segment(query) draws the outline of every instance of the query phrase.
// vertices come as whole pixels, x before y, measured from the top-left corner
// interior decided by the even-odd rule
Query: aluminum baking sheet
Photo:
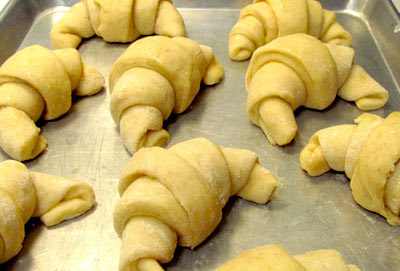
[[[302,109],[296,110],[299,132],[293,143],[285,147],[271,146],[261,130],[250,123],[245,108],[247,94],[244,85],[244,76],[249,62],[232,62],[228,56],[228,33],[236,21],[240,9],[251,1],[227,0],[175,0],[185,20],[189,37],[212,47],[225,68],[225,79],[215,87],[204,87],[188,110],[179,116],[173,116],[164,124],[172,139],[168,146],[196,137],[206,137],[223,146],[250,149],[258,154],[262,164],[280,177],[281,184],[273,200],[268,205],[257,205],[238,198],[232,198],[225,208],[222,222],[211,236],[194,250],[178,247],[173,261],[165,266],[166,270],[212,270],[245,250],[272,243],[281,244],[293,254],[324,248],[338,249],[349,263],[357,264],[363,271],[400,270],[400,229],[391,226],[380,216],[362,209],[353,201],[348,180],[343,174],[332,172],[317,178],[308,177],[299,167],[299,153],[313,133],[322,128],[338,124],[349,123],[361,113],[354,105],[338,99],[324,111]],[[113,228],[112,216],[114,207],[119,197],[117,190],[118,177],[130,156],[123,146],[118,130],[109,113],[109,95],[107,86],[100,94],[85,98],[75,98],[71,111],[56,121],[39,122],[43,136],[49,141],[48,149],[36,159],[25,164],[32,170],[83,180],[91,184],[95,190],[97,206],[85,215],[47,229],[36,219],[29,220],[23,249],[18,256],[0,267],[0,270],[26,271],[97,270],[117,270],[118,265],[120,242]],[[389,0],[320,0],[324,7],[338,12],[338,19],[353,36],[357,54],[356,62],[360,64],[391,93],[388,105],[374,113],[384,117],[400,107],[399,83],[400,79],[400,38],[398,18]],[[48,34],[52,25],[75,1],[51,0],[11,0],[0,15],[0,63],[18,49],[34,44],[39,44],[51,48]],[[97,37],[84,42],[79,49],[84,60],[98,68],[107,78],[113,62],[126,48],[128,44],[108,44]],[[1,151],[0,160],[9,159]]]

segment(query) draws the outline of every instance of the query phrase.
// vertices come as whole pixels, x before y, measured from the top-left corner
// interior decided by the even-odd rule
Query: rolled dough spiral
[[[336,13],[323,9],[320,3],[315,0],[254,0],[252,4],[245,7],[240,13],[238,21],[230,32],[229,39],[229,54],[232,59],[238,61],[249,59],[255,50],[277,38],[288,35],[299,33],[305,33],[313,36],[326,43],[348,46],[352,45],[352,37],[336,20]]]
[[[52,226],[85,213],[93,207],[94,203],[94,193],[91,187],[84,183],[69,179],[36,172],[30,172],[22,163],[11,160],[0,162],[0,263],[6,262],[17,254],[21,249],[25,234],[24,224],[28,221],[30,217],[39,217],[46,226]]]
[[[120,271],[132,271],[163,270],[158,263],[167,263],[172,259],[177,244],[192,248],[197,246],[209,236],[221,221],[222,211],[230,196],[237,195],[248,200],[263,204],[269,201],[275,190],[278,182],[275,176],[259,164],[256,154],[251,151],[219,147],[207,139],[199,138],[177,144],[167,150],[159,147],[143,148],[136,153],[128,163],[120,179],[119,188],[121,198],[116,205],[114,213],[114,222],[115,230],[122,239],[120,266]]]
[[[109,81],[111,96],[110,108],[113,119],[120,127],[120,132],[124,145],[132,154],[142,147],[163,146],[169,139],[169,133],[162,128],[164,120],[168,118],[172,112],[179,114],[188,108],[199,91],[202,82],[207,85],[217,84],[223,76],[223,68],[221,64],[216,58],[211,48],[197,43],[189,39],[180,37],[172,38],[161,36],[145,37],[133,43],[114,64],[111,71]]]
[[[101,90],[104,83],[104,78],[94,67],[82,63],[79,52],[75,49],[50,50],[38,45],[33,45],[18,52],[9,58],[0,68],[0,147],[10,156],[16,160],[22,161],[32,159],[41,153],[47,146],[47,142],[40,134],[40,129],[34,124],[42,115],[45,120],[53,120],[68,112],[71,106],[71,99],[72,91],[79,96],[93,95]]]
[[[182,36],[186,36],[185,26],[182,18],[180,14],[174,6],[171,0],[82,0],[69,9],[64,15],[53,27],[50,33],[50,39],[55,49],[70,48],[77,48],[81,42],[83,38],[89,38],[95,35],[101,37],[108,42],[132,42],[142,35],[150,35],[155,34],[173,37]]]
[[[248,93],[247,108],[250,120],[256,125],[262,128],[271,144],[285,145],[291,142],[297,133],[298,128],[293,111],[302,106],[313,109],[321,110],[326,108],[333,102],[337,95],[347,101],[354,101],[357,107],[362,110],[373,110],[384,106],[388,100],[389,94],[382,86],[366,73],[364,69],[357,65],[353,65],[354,55],[354,50],[349,47],[323,43],[317,39],[307,34],[293,34],[276,39],[270,43],[256,50],[252,58],[246,74],[246,85]]]
[[[390,224],[395,226],[400,225],[400,168],[398,164],[400,157],[400,112],[393,112],[385,119],[366,113],[355,119],[356,125],[340,125],[320,130],[313,135],[306,146],[302,151],[300,157],[301,166],[310,176],[318,176],[332,169],[345,172],[347,177],[351,179],[350,184],[355,201],[364,208],[384,216]]]

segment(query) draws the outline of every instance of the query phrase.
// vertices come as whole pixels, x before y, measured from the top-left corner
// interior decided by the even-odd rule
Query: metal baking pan
[[[332,172],[316,178],[308,177],[299,167],[299,153],[313,133],[322,128],[337,124],[348,123],[362,113],[354,105],[338,99],[324,111],[296,110],[299,132],[293,143],[285,147],[271,146],[260,129],[250,124],[245,107],[247,95],[244,84],[244,76],[249,62],[232,62],[228,56],[228,35],[238,16],[240,8],[251,2],[250,0],[174,0],[185,20],[189,37],[212,47],[225,68],[225,79],[215,87],[204,87],[188,110],[179,116],[173,116],[164,124],[172,137],[170,145],[196,137],[206,137],[224,146],[250,149],[258,154],[262,164],[280,177],[281,184],[273,200],[268,205],[258,205],[233,197],[225,207],[223,220],[215,231],[205,242],[195,249],[177,248],[175,259],[164,267],[168,270],[211,270],[245,250],[272,243],[281,244],[293,254],[324,248],[338,249],[349,263],[356,264],[364,271],[400,270],[400,229],[387,224],[384,218],[361,208],[353,201],[348,180],[343,174]],[[86,215],[47,229],[34,219],[27,223],[27,236],[20,254],[0,268],[13,271],[118,270],[120,241],[113,229],[112,216],[114,207],[119,197],[117,191],[118,177],[130,156],[123,146],[118,130],[109,113],[109,94],[107,88],[93,97],[75,98],[71,111],[56,121],[40,122],[42,134],[48,141],[49,148],[36,159],[26,163],[30,169],[86,181],[92,185],[96,194],[97,206]],[[389,0],[321,0],[323,7],[338,12],[338,19],[353,36],[357,54],[356,62],[361,65],[391,93],[388,105],[374,112],[382,117],[400,108],[400,26],[398,14]],[[10,0],[0,15],[0,63],[19,49],[35,43],[51,48],[49,32],[53,24],[76,0]],[[128,44],[109,44],[98,38],[93,38],[84,42],[79,49],[85,62],[95,66],[107,77],[114,60],[123,53]],[[1,151],[0,160],[9,159]]]

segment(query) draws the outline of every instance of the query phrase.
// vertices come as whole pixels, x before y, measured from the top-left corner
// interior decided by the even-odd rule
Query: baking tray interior
[[[249,62],[232,62],[227,55],[228,35],[237,18],[240,8],[252,1],[225,0],[215,1],[175,0],[186,22],[188,36],[201,43],[211,46],[225,68],[225,77],[221,83],[213,87],[203,87],[190,108],[180,116],[173,116],[164,124],[171,136],[170,145],[196,137],[206,137],[223,146],[250,149],[258,154],[262,165],[268,168],[280,178],[281,184],[273,200],[268,205],[258,205],[233,197],[225,207],[223,220],[215,231],[205,242],[195,249],[177,248],[175,259],[164,267],[168,270],[211,270],[245,250],[259,246],[275,243],[281,244],[293,254],[319,249],[330,248],[339,250],[349,263],[357,264],[363,271],[400,270],[400,232],[398,228],[389,226],[383,218],[361,208],[353,201],[348,180],[343,174],[332,172],[316,178],[308,177],[299,167],[299,153],[313,133],[322,128],[338,124],[350,123],[362,113],[353,104],[337,99],[327,110],[319,111],[300,109],[296,111],[299,132],[293,143],[285,147],[271,146],[260,129],[252,125],[247,116],[244,77]],[[83,180],[91,184],[95,190],[97,205],[92,211],[78,218],[47,229],[36,219],[30,220],[26,227],[27,234],[23,249],[18,256],[0,267],[1,270],[27,271],[80,270],[117,270],[120,241],[114,231],[112,220],[113,209],[119,197],[117,191],[118,177],[130,156],[123,146],[118,130],[109,113],[109,93],[106,85],[102,92],[92,97],[74,99],[71,111],[56,121],[39,122],[42,134],[49,142],[48,149],[36,159],[25,164],[32,170]],[[324,7],[338,12],[338,19],[353,36],[357,56],[356,61],[390,92],[390,101],[384,108],[373,112],[383,117],[400,107],[399,84],[400,80],[400,35],[394,31],[400,24],[390,2],[386,0],[355,1],[349,0],[320,0]],[[38,43],[51,49],[49,34],[52,24],[76,1],[48,0],[22,1],[11,0],[0,16],[0,64],[16,50]],[[91,38],[78,47],[84,61],[97,67],[107,79],[114,60],[121,55],[129,44],[109,44],[98,38]],[[9,158],[0,151],[0,161]]]

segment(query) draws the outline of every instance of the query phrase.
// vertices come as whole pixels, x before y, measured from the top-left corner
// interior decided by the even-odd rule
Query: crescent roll
[[[288,35],[299,33],[305,33],[313,36],[325,43],[347,46],[351,46],[352,42],[352,37],[336,20],[336,13],[323,9],[320,3],[315,0],[254,0],[252,4],[245,7],[241,10],[238,21],[230,32],[229,39],[229,55],[233,60],[242,61],[250,58],[255,50],[277,38]]]
[[[82,0],[69,9],[64,15],[52,28],[50,34],[50,39],[55,49],[70,48],[77,48],[81,42],[83,38],[89,38],[95,35],[101,37],[108,42],[119,42],[123,43],[135,41],[139,36],[156,34],[173,37],[182,36],[186,36],[185,26],[182,17],[173,4],[171,0]]]
[[[104,83],[104,78],[94,67],[82,63],[79,52],[75,49],[50,50],[38,45],[33,45],[18,52],[9,58],[0,68],[0,146],[8,155],[16,160],[21,161],[32,159],[41,153],[47,146],[47,141],[40,134],[40,129],[34,124],[42,115],[44,120],[53,120],[68,112],[71,106],[71,99],[72,91],[79,96],[93,95],[101,90]]]
[[[313,135],[301,153],[300,158],[301,167],[311,176],[317,176],[323,174],[331,169],[338,171],[344,171],[347,177],[351,179],[350,184],[355,201],[364,208],[370,211],[375,212],[385,217],[390,224],[394,226],[400,225],[400,168],[398,164],[400,156],[400,112],[393,112],[385,120],[378,116],[366,113],[358,117],[355,121],[356,125],[340,125],[320,130]]]
[[[347,265],[340,253],[335,250],[319,250],[306,253],[305,254],[292,256],[284,248],[279,245],[270,245],[268,246],[260,247],[249,250],[241,254],[237,257],[221,266],[215,271],[240,271],[244,270],[251,271],[259,271],[263,270],[274,271],[354,271],[361,271],[356,265]]]
[[[120,132],[124,145],[132,154],[142,147],[163,146],[169,139],[169,133],[162,128],[164,120],[168,118],[172,112],[179,114],[188,108],[199,91],[202,82],[207,85],[217,84],[223,76],[223,68],[221,64],[216,58],[211,48],[200,44],[192,40],[180,37],[172,38],[161,36],[151,36],[134,42],[114,64],[111,70],[109,81],[111,96],[110,108],[113,119],[120,127]]]
[[[314,37],[306,34],[293,34],[276,39],[270,43],[256,50],[252,58],[246,74],[246,85],[248,93],[247,108],[250,120],[256,125],[262,128],[271,144],[285,145],[291,142],[297,133],[298,128],[293,111],[302,106],[313,109],[321,110],[327,108],[334,100],[337,95],[347,101],[354,101],[359,110],[372,110],[383,107],[388,100],[388,92],[359,66],[353,64],[354,58],[354,50],[349,47],[323,43]]]
[[[92,208],[94,204],[94,193],[91,187],[84,183],[69,179],[36,172],[30,172],[22,163],[11,160],[0,162],[0,263],[6,262],[13,257],[18,254],[21,249],[25,234],[24,226],[30,217],[39,217],[42,222],[47,226],[55,225],[65,220],[71,219],[80,215],[86,212]]]
[[[259,164],[256,154],[251,151],[219,147],[207,139],[199,138],[177,144],[167,150],[159,147],[142,148],[131,158],[121,176],[119,186],[121,197],[114,210],[114,222],[115,230],[122,239],[120,266],[120,271],[139,271],[162,270],[161,264],[171,261],[177,245],[194,248],[206,239],[214,230],[220,222],[223,208],[231,195],[237,195],[243,198],[257,203],[264,204],[268,202],[275,191],[278,181],[275,176]]]

